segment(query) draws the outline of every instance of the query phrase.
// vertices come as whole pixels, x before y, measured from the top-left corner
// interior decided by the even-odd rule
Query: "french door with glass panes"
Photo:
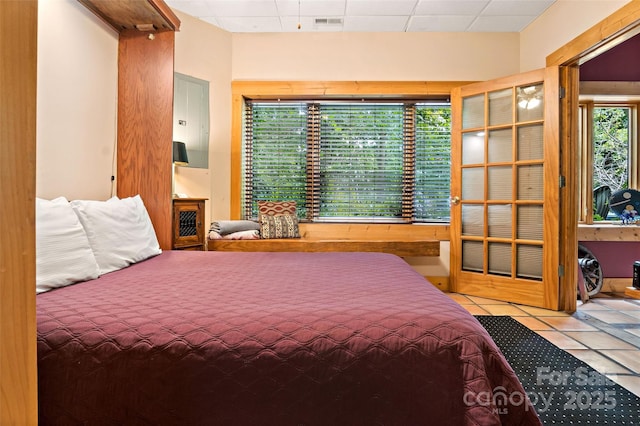
[[[456,88],[452,93],[452,115],[451,250],[451,289],[460,293],[558,310],[559,262],[559,188],[561,184],[559,168],[559,69],[554,67]]]

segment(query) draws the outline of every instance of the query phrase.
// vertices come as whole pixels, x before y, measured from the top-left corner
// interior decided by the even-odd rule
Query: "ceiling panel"
[[[404,32],[408,22],[409,16],[346,16],[344,19],[343,31],[352,32]]]
[[[371,15],[382,16],[409,16],[414,12],[417,0],[348,0],[346,6],[345,14],[349,16],[367,16]]]
[[[525,28],[528,23],[532,21],[532,17],[528,16],[485,16],[483,15],[476,18],[469,27],[467,31],[476,32],[495,32],[497,27],[505,32],[519,32]]]
[[[276,5],[280,16],[293,16],[297,17],[299,10],[301,16],[307,17],[326,16],[338,16],[342,17],[344,15],[346,6],[346,0],[301,0],[300,3],[296,0],[276,0]]]
[[[323,31],[368,32],[388,31],[399,32],[431,31],[446,32],[520,32],[557,0],[197,0],[165,0],[169,6],[231,32],[319,32]],[[334,23],[321,24],[328,20]]]
[[[210,4],[210,8],[214,13],[216,17],[220,16],[239,17],[278,17],[278,10],[275,1],[267,0],[205,0]]]
[[[498,16],[530,16],[535,17],[546,10],[555,1],[547,0],[529,0],[525,1],[519,0],[493,0],[487,4],[486,8],[483,9],[482,14],[489,16],[493,15]]]
[[[417,6],[415,12],[416,16],[427,15],[440,15],[463,16],[475,16],[482,12],[490,1],[488,0],[422,0]]]
[[[472,14],[468,16],[415,16],[410,21],[407,31],[412,32],[466,32],[475,18]]]

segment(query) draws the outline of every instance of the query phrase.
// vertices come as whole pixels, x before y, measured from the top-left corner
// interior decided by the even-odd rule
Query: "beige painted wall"
[[[36,196],[48,199],[64,195],[69,199],[106,199],[111,196],[114,152],[116,141],[117,72],[118,40],[117,33],[97,18],[76,0],[51,0],[38,2],[38,32],[37,133]]]
[[[176,193],[185,193],[189,196],[209,198],[206,204],[206,218],[229,218],[230,177],[231,89],[231,34],[181,12],[175,12],[181,21],[181,30],[175,34],[175,71],[201,79],[209,82],[210,114],[209,169],[182,167],[176,167],[175,178]]]
[[[515,33],[257,33],[233,33],[233,80],[303,80],[350,81],[367,80],[371,81],[484,80],[517,73],[519,65],[519,35]]]
[[[558,0],[541,16],[520,33],[520,72],[546,67],[546,57],[626,4],[630,2],[629,0]]]

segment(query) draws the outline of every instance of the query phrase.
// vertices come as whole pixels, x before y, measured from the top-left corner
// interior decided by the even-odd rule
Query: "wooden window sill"
[[[578,229],[578,241],[640,241],[640,224],[634,224],[624,225],[617,223],[605,223],[599,224],[579,224]]]

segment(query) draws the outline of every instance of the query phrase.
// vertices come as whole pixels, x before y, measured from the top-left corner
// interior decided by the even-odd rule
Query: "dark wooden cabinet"
[[[173,239],[172,248],[175,250],[197,250],[201,251],[206,249],[205,238],[206,231],[204,218],[205,214],[205,206],[206,198],[173,198]]]

